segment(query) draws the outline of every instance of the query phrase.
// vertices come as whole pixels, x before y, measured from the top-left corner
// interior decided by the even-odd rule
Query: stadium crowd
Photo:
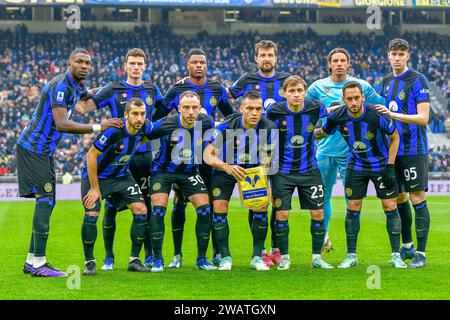
[[[88,49],[93,61],[93,69],[86,82],[87,87],[91,88],[101,86],[110,81],[117,81],[123,77],[122,60],[128,48],[139,47],[145,49],[148,56],[148,65],[144,75],[144,80],[148,80],[158,85],[163,93],[173,84],[187,74],[183,58],[191,47],[201,47],[207,52],[209,76],[220,81],[228,88],[243,72],[256,70],[254,59],[254,43],[263,37],[254,33],[241,33],[233,35],[210,35],[204,31],[193,38],[169,34],[167,28],[154,26],[150,30],[145,27],[135,28],[134,32],[116,32],[106,29],[89,28],[78,31],[70,31],[65,34],[30,34],[24,25],[13,31],[0,31],[0,126],[0,175],[15,173],[15,161],[14,150],[15,142],[34,111],[36,101],[41,89],[49,79],[65,71],[67,58],[74,47],[83,47]],[[345,47],[351,52],[352,66],[351,74],[367,80],[379,91],[384,73],[388,73],[390,68],[386,54],[387,38],[373,35],[351,34],[344,33],[337,36],[320,36],[309,30],[305,32],[286,32],[264,37],[276,41],[279,45],[277,70],[299,75],[310,84],[315,80],[327,76],[326,58],[329,49],[335,47]],[[412,44],[411,67],[423,73],[441,89],[445,98],[449,97],[450,88],[449,51],[450,45],[448,37],[432,34],[409,33],[403,36]],[[88,136],[68,136],[63,141],[56,156],[56,168],[58,175],[67,172],[78,175],[82,168],[83,157],[92,137]],[[99,112],[93,117],[84,119],[76,118],[76,121],[97,122],[109,115]],[[437,169],[443,168],[441,162]]]
[[[428,158],[428,163],[429,171],[432,172],[449,172],[450,170],[450,146],[443,145],[445,146],[438,146],[430,148]]]

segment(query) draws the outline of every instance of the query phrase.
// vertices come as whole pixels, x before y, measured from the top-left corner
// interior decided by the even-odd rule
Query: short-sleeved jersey
[[[214,118],[218,108],[225,117],[234,112],[229,103],[225,87],[217,81],[211,81],[207,79],[204,85],[198,86],[191,83],[188,78],[184,83],[176,84],[169,88],[163,103],[163,107],[157,110],[154,117],[154,120],[158,120],[167,115],[174,109],[176,109],[179,104],[179,98],[182,93],[188,91],[196,92],[200,97],[202,109],[202,113],[206,114]]]
[[[358,171],[380,172],[387,163],[389,151],[388,135],[394,134],[395,128],[395,123],[389,116],[378,113],[374,105],[364,104],[364,110],[362,115],[358,118],[351,117],[346,106],[342,106],[332,112],[328,117],[328,121],[322,126],[325,133],[330,134],[338,130],[346,141],[350,149],[348,156],[348,168]]]
[[[343,104],[342,98],[343,94],[342,89],[345,84],[350,81],[356,81],[361,84],[366,102],[372,104],[385,104],[385,99],[376,93],[375,89],[366,81],[348,75],[343,82],[338,83],[334,82],[330,76],[316,81],[308,88],[306,98],[308,100],[319,100],[327,108],[331,107],[334,104]],[[344,139],[338,132],[323,139],[317,140],[317,154],[325,156],[338,156],[345,157],[348,152],[348,147]],[[326,118],[322,121],[326,123]]]
[[[18,144],[28,151],[44,155],[53,156],[57,146],[62,138],[63,134],[57,130],[56,124],[54,119],[52,110],[55,108],[63,108],[67,110],[68,118],[72,115],[75,104],[79,101],[80,97],[87,93],[83,83],[76,84],[70,73],[66,72],[55,77],[43,88],[34,113],[30,121],[18,139]]]
[[[198,171],[198,164],[202,164],[203,147],[203,143],[209,140],[212,133],[212,128],[214,128],[214,121],[210,116],[203,114],[199,114],[196,123],[192,129],[184,128],[180,120],[181,114],[176,114],[161,119],[153,123],[151,133],[146,136],[150,139],[160,138],[161,146],[153,161],[152,171],[163,170],[168,172],[193,173]]]
[[[114,177],[121,177],[130,174],[129,169],[129,164],[132,157],[137,151],[141,142],[151,130],[151,123],[147,121],[141,129],[136,134],[132,135],[127,131],[125,118],[123,118],[124,126],[121,128],[111,127],[99,134],[93,144],[95,148],[102,152],[99,156],[97,162],[98,166],[97,173],[99,179],[104,179]],[[83,170],[82,177],[84,179],[88,179],[87,161]]]
[[[229,89],[230,94],[235,98],[241,97],[247,92],[253,90],[261,92],[263,103],[264,109],[266,109],[272,104],[280,102],[285,101],[285,99],[282,95],[282,88],[283,82],[291,75],[287,73],[282,73],[276,72],[274,76],[270,78],[266,78],[261,76],[259,72],[253,72],[251,73],[247,73],[240,77]]]
[[[271,153],[278,143],[275,133],[276,125],[271,121],[263,116],[257,125],[254,129],[245,129],[242,122],[242,113],[235,113],[226,118],[218,125],[213,134],[211,139],[212,145],[219,151],[215,154],[219,159],[232,165],[238,165],[244,168],[258,167],[261,163],[261,152],[267,153]]]
[[[327,110],[320,102],[312,100],[304,101],[303,108],[300,112],[294,112],[289,109],[286,102],[278,103],[270,106],[266,111],[267,118],[274,122],[279,131],[279,148],[272,161],[278,163],[279,172],[287,174],[298,173],[305,173],[313,169],[317,169],[316,150],[314,139],[314,131],[317,121],[327,115]]]
[[[112,118],[119,118],[123,117],[126,104],[130,99],[135,97],[140,98],[145,102],[147,115],[147,120],[152,121],[154,110],[161,107],[164,98],[161,94],[160,89],[156,86],[148,82],[144,82],[139,86],[133,86],[129,84],[124,79],[120,82],[112,82],[101,88],[92,98],[98,109],[106,107],[110,109]],[[139,153],[148,152],[152,150],[150,142],[142,144],[138,151]]]
[[[383,80],[383,85],[381,94],[386,98],[386,106],[393,112],[412,115],[417,114],[417,105],[424,102],[430,102],[428,80],[424,75],[409,68],[406,72],[399,76],[395,77],[392,73],[385,76]],[[397,120],[396,125],[400,138],[400,143],[398,152],[398,156],[411,155],[424,155],[428,153],[428,143],[426,130],[426,126],[404,123]]]

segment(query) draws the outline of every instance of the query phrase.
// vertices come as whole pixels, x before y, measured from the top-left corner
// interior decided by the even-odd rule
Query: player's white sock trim
[[[312,260],[314,260],[318,258],[321,258],[321,255],[319,254],[312,254]]]
[[[34,264],[34,253],[28,253],[26,260],[26,263],[32,265]]]
[[[91,261],[95,263],[96,262],[95,259],[91,259],[93,260],[89,260],[85,261],[85,266],[88,262],[92,262]]]
[[[416,251],[416,253],[418,253],[422,255],[424,258],[426,256],[425,252]]]
[[[130,258],[129,262],[131,262],[137,259],[139,259],[139,257],[134,257],[130,256]]]
[[[280,251],[279,248],[271,248],[270,250],[270,254],[271,253],[279,252]]]
[[[36,257],[35,255],[33,265],[34,268],[38,268],[42,266],[47,262],[46,260],[46,256],[40,257]]]
[[[410,249],[412,247],[413,243],[414,242],[411,242],[407,243],[403,243],[402,246],[407,249]]]

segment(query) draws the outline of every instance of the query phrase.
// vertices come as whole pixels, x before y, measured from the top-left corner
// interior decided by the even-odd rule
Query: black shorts
[[[211,194],[212,200],[225,200],[230,201],[235,185],[237,182],[234,177],[222,171],[214,170],[211,180]]]
[[[314,210],[322,209],[324,204],[324,193],[322,179],[319,169],[316,169],[306,173],[288,174],[278,173],[275,175],[271,176],[271,184],[273,200],[273,205],[275,210],[291,210],[292,195],[297,187],[301,209]]]
[[[189,197],[196,194],[208,194],[208,191],[202,179],[198,173],[185,173],[169,172],[158,170],[153,172],[151,178],[151,185],[150,194],[163,193],[170,194],[172,184],[174,184],[174,187],[180,189],[184,196]]]
[[[212,171],[212,167],[209,166],[205,164],[203,164],[199,166],[199,173],[209,193],[211,190],[211,183]],[[174,184],[173,186],[172,184],[172,188],[177,195],[178,199],[178,203],[182,203],[186,204],[190,200],[183,193],[177,184]]]
[[[130,161],[129,168],[132,175],[134,179],[139,185],[141,191],[145,198],[148,199],[150,198],[149,187],[151,180],[151,170],[152,152],[148,152],[144,153],[138,153],[133,156]]]
[[[98,179],[101,193],[103,199],[106,199],[113,204],[118,211],[122,211],[126,209],[128,204],[139,202],[144,203],[144,198],[139,186],[131,175],[126,175],[128,176],[114,178]],[[81,200],[87,194],[91,187],[88,179],[82,179],[81,184]],[[92,211],[100,211],[101,207],[101,202],[97,200],[94,207],[90,208],[85,208],[85,212]]]
[[[416,155],[414,156],[397,156],[395,164],[396,168],[396,172],[398,184],[398,188],[399,192],[409,192],[424,191],[428,191],[428,166],[427,155]]]
[[[345,191],[347,199],[364,199],[367,195],[367,191],[369,180],[372,181],[375,187],[377,197],[381,199],[389,199],[398,197],[398,191],[396,183],[391,188],[387,188],[382,181],[382,176],[381,172],[357,171],[349,168],[348,167],[346,171],[345,186]]]
[[[36,194],[43,196],[55,196],[56,178],[53,158],[46,155],[43,155],[28,151],[19,145],[17,145],[16,152],[17,166],[19,189],[19,193],[21,197],[30,198],[34,198]]]

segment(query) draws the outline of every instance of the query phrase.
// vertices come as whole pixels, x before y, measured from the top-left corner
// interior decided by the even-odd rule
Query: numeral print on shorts
[[[323,185],[320,185],[316,186],[312,186],[310,187],[313,192],[311,196],[311,199],[318,199],[323,197],[324,196]],[[320,192],[320,194],[319,195],[316,193]]]
[[[197,176],[192,176],[187,179],[192,183],[192,186],[196,186],[199,182],[200,183],[204,184],[204,182],[200,175],[195,175]]]
[[[140,189],[142,190],[146,190],[150,184],[151,178],[150,176],[146,178],[144,177],[141,178],[141,184],[142,182]]]
[[[412,167],[408,169],[406,169],[404,170],[404,174],[406,181],[415,180],[417,177],[416,167]]]
[[[133,185],[135,186],[129,186],[127,189],[127,191],[129,191],[131,195],[143,194],[142,193],[140,189],[138,184]]]

